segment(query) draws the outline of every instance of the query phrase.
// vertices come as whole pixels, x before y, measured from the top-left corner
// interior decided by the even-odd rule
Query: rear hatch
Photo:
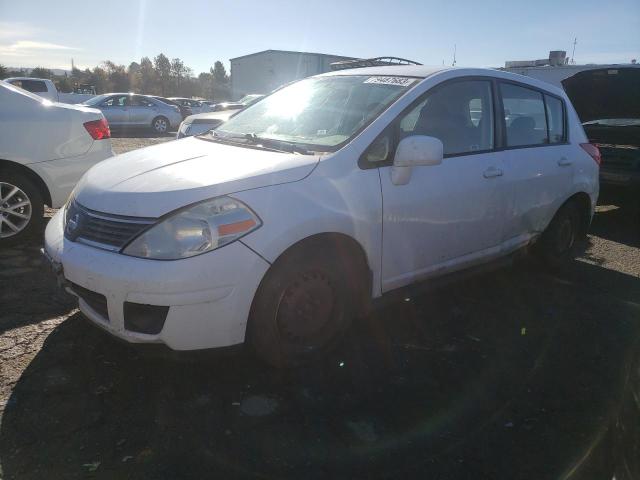
[[[585,132],[591,143],[598,144],[601,150],[604,169],[635,170],[640,172],[640,66],[622,66],[620,67],[586,70],[562,81],[563,86],[574,106],[583,125]]]

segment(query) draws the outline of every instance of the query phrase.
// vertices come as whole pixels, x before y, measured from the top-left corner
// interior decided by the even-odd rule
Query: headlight
[[[236,240],[261,226],[261,220],[243,203],[229,197],[218,197],[178,210],[141,234],[122,250],[124,254],[138,257],[154,259],[171,260],[192,257],[219,248]]]

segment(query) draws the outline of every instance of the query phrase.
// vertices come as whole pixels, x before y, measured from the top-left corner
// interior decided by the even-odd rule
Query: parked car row
[[[188,136],[199,135],[219,126],[239,111],[252,105],[264,97],[264,95],[255,95],[248,95],[244,97],[239,101],[234,103],[223,103],[214,105],[214,112],[197,114],[186,118],[180,125],[177,134],[178,139]]]

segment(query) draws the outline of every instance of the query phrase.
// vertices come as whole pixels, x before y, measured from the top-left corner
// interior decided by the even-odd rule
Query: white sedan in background
[[[202,134],[217,127],[228,120],[233,114],[237,113],[237,110],[230,110],[229,111],[202,113],[189,116],[181,123],[177,133],[177,138],[180,138]]]
[[[80,177],[93,165],[113,155],[109,126],[101,111],[81,106],[56,103],[0,80],[0,247],[15,243],[36,232],[43,221],[44,205],[56,208],[63,205]]]

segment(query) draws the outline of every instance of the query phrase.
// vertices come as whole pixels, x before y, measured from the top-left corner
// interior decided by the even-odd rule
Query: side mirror
[[[418,135],[415,135],[404,138],[398,145],[394,158],[393,165],[391,169],[391,179],[393,184],[398,185],[404,185],[409,182],[411,175],[412,167],[417,166],[431,166],[441,164],[443,159],[443,146],[442,141],[434,137]]]

